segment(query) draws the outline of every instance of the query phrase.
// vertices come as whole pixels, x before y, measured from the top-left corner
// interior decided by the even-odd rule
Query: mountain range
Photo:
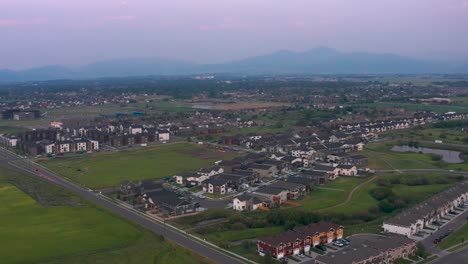
[[[283,50],[273,53],[230,62],[215,64],[199,64],[170,59],[156,58],[140,58],[118,59],[98,62],[75,68],[60,66],[48,66],[17,71],[9,70],[0,70],[0,82],[37,81],[59,79],[85,79],[107,77],[117,77],[159,75],[213,74],[225,73],[244,74],[420,74],[431,73],[454,74],[468,74],[468,64],[455,63],[418,59],[392,54],[378,54],[359,52],[346,53],[325,47],[321,47],[302,52]]]

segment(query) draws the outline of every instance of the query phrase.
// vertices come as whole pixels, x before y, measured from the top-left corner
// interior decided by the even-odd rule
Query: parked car
[[[348,241],[344,239],[338,239],[337,241],[345,245],[349,245],[349,241]]]
[[[332,243],[334,245],[339,247],[343,247],[344,245],[344,244],[338,241],[336,241]]]
[[[321,245],[316,245],[315,248],[316,248],[323,251],[327,251],[327,248],[325,246]]]
[[[352,242],[348,239],[344,238],[343,238],[341,240],[349,244],[350,243]]]

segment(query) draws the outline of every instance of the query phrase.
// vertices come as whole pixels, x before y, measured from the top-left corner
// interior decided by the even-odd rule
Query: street
[[[428,263],[435,264],[468,264],[468,249],[466,246],[465,248],[445,256],[438,258],[435,260]]]
[[[227,255],[206,245],[192,239],[172,229],[167,228],[157,222],[152,221],[133,211],[127,208],[122,207],[110,201],[100,197],[97,193],[91,191],[83,188],[62,178],[47,170],[40,168],[38,172],[34,172],[35,168],[31,161],[14,154],[0,147],[0,166],[31,176],[40,178],[72,191],[76,193],[80,196],[90,201],[98,204],[116,213],[121,216],[134,222],[150,230],[155,233],[160,234],[170,240],[203,256],[213,260],[219,263],[236,264],[244,262]]]

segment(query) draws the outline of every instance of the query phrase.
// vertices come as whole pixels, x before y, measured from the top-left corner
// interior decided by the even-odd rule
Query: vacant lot
[[[145,230],[133,225],[101,208],[89,204],[68,192],[39,180],[14,172],[0,168],[0,245],[1,263],[123,263],[172,263],[173,259],[195,263],[208,263],[200,257],[180,248]],[[39,196],[52,193],[58,198],[79,201],[75,205],[59,206],[44,206],[15,186],[18,185],[28,191],[34,191],[27,186],[37,185],[41,191],[34,193]],[[42,200],[51,200],[50,195]],[[24,184],[27,180],[28,184]]]
[[[236,153],[214,150],[193,144],[185,143],[177,143],[158,146],[135,150],[112,153],[99,153],[88,155],[69,157],[45,159],[38,161],[42,164],[63,176],[91,188],[102,188],[118,186],[122,181],[127,180],[139,181],[146,179],[161,179],[167,176],[173,176],[175,173],[187,170],[196,170],[208,166],[213,165],[213,162],[222,159],[228,159],[236,155]]]

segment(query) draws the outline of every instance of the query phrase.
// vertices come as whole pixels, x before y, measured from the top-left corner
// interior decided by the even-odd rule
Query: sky
[[[49,65],[76,66],[108,59],[142,57],[165,57],[200,63],[219,63],[282,50],[304,51],[319,46],[331,47],[345,52],[360,51],[376,53],[393,53],[420,58],[441,59],[468,59],[468,0],[166,0],[0,0],[0,68],[19,69]]]

